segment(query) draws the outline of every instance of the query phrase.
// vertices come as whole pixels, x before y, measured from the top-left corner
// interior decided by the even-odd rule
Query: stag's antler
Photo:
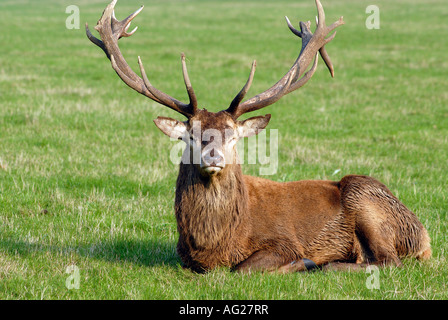
[[[267,90],[242,103],[240,103],[249,89],[252,81],[255,69],[255,62],[253,63],[250,75],[246,84],[232,102],[227,110],[235,119],[245,113],[257,110],[273,104],[283,96],[301,87],[311,78],[315,71],[317,66],[317,53],[320,53],[332,76],[334,76],[334,69],[330,59],[324,47],[328,43],[334,39],[336,32],[326,39],[327,35],[337,27],[344,24],[343,17],[328,27],[325,25],[325,16],[323,8],[319,0],[316,0],[316,4],[318,13],[317,22],[317,27],[314,34],[310,32],[310,22],[305,23],[300,22],[300,31],[294,28],[287,17],[285,17],[289,28],[296,35],[302,39],[302,47],[299,56],[289,71],[273,86]],[[312,67],[308,72],[304,73],[314,57],[315,59]]]
[[[310,22],[305,23],[300,22],[300,31],[294,28],[286,16],[288,26],[293,33],[302,39],[302,46],[299,56],[289,71],[271,88],[242,103],[241,102],[249,89],[253,79],[256,65],[255,60],[252,66],[249,78],[245,85],[231,103],[227,110],[235,119],[245,113],[257,110],[275,103],[283,96],[303,86],[313,75],[317,67],[317,55],[319,51],[330,72],[334,77],[334,70],[330,59],[324,47],[328,43],[335,37],[336,32],[326,39],[327,35],[337,27],[345,23],[342,17],[327,28],[325,21],[325,15],[320,0],[315,0],[318,12],[317,27],[314,34],[310,31]],[[124,82],[131,88],[153,100],[185,115],[188,119],[197,113],[197,100],[189,79],[185,61],[185,55],[181,54],[182,67],[185,85],[190,99],[188,104],[183,103],[160,91],[151,84],[147,77],[140,56],[138,60],[143,79],[133,72],[124,58],[118,46],[118,40],[122,37],[130,37],[137,29],[127,32],[131,22],[142,10],[143,6],[120,22],[115,18],[114,9],[117,0],[113,0],[106,8],[95,29],[100,33],[101,41],[93,36],[86,22],[86,34],[91,41],[102,49],[110,60],[113,68]],[[314,63],[310,70],[305,73],[306,69],[314,57]]]
[[[136,91],[159,103],[164,105],[188,117],[193,116],[197,110],[197,100],[189,79],[185,61],[185,55],[181,54],[182,67],[184,79],[190,101],[188,104],[183,103],[156,89],[149,81],[144,70],[140,57],[138,57],[138,61],[143,79],[136,74],[129,66],[123,56],[118,46],[118,40],[122,37],[130,37],[137,29],[137,27],[128,34],[128,30],[131,22],[142,10],[143,6],[123,20],[119,21],[115,18],[114,9],[117,0],[113,0],[105,9],[101,18],[98,22],[95,28],[100,33],[101,41],[93,36],[86,22],[86,34],[91,41],[102,49],[110,60],[113,68],[124,82],[130,87]]]

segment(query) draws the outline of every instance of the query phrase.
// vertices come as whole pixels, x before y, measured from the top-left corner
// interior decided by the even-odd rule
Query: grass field
[[[158,116],[181,117],[127,88],[116,75],[103,53],[86,39],[83,24],[88,21],[92,31],[108,1],[49,0],[35,1],[1,0],[0,5],[0,220],[0,299],[447,299],[448,167],[448,41],[448,7],[445,0],[355,1],[343,0],[323,1],[328,24],[343,15],[346,22],[327,49],[335,66],[335,78],[331,79],[323,63],[306,86],[258,114],[272,113],[269,129],[279,129],[279,168],[272,180],[328,179],[337,180],[347,174],[369,174],[384,182],[419,218],[427,228],[432,239],[433,259],[423,263],[405,259],[403,268],[386,268],[379,271],[379,289],[368,289],[369,273],[321,272],[281,275],[263,274],[239,275],[222,268],[201,276],[182,269],[175,251],[177,236],[173,205],[177,166],[169,161],[169,152],[174,142],[159,132],[152,121]],[[313,0],[249,1],[192,1],[130,0],[117,3],[116,14],[120,20],[144,3],[145,9],[132,23],[140,28],[131,38],[120,40],[121,49],[130,65],[137,71],[137,55],[141,56],[154,85],[178,99],[187,100],[180,69],[180,52],[186,52],[190,76],[201,106],[215,112],[226,107],[245,82],[253,59],[257,59],[257,70],[249,97],[265,90],[286,72],[297,56],[300,43],[287,28],[283,16],[287,15],[296,26],[299,20],[314,20],[316,9]],[[380,8],[380,29],[367,30],[365,9],[372,3]],[[65,8],[76,4],[80,10],[80,29],[67,29]],[[69,289],[66,285],[74,274],[65,271],[74,264],[79,272],[79,289]],[[243,173],[258,175],[259,165],[245,164]]]

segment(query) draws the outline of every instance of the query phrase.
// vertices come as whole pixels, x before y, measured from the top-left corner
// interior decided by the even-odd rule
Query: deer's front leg
[[[310,269],[312,266],[314,268],[312,261],[305,259],[296,260],[289,262],[285,262],[285,259],[280,256],[271,252],[265,251],[257,251],[248,258],[242,262],[235,266],[234,270],[239,272],[248,273],[252,271],[262,271],[273,272],[286,273],[311,270]]]

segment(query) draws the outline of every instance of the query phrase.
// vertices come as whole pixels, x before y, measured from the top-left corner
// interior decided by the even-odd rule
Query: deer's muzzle
[[[209,152],[203,152],[201,159],[201,164],[200,166],[203,171],[209,174],[214,174],[218,172],[224,168],[225,166],[225,159],[223,154],[220,150],[214,149]]]

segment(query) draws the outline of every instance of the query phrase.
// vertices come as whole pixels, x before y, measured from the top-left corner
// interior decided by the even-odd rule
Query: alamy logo
[[[66,7],[65,13],[70,15],[66,18],[66,28],[69,29],[80,29],[80,11],[78,6],[74,5],[70,5]]]
[[[368,7],[367,5],[365,12],[366,14],[370,14],[367,18],[365,22],[365,24],[366,28],[370,30],[373,29],[380,29],[380,11],[378,6],[374,5],[369,5]]]
[[[80,287],[80,272],[79,268],[75,265],[69,265],[66,269],[66,273],[70,275],[66,278],[66,288],[70,290],[75,289],[79,289]]]

